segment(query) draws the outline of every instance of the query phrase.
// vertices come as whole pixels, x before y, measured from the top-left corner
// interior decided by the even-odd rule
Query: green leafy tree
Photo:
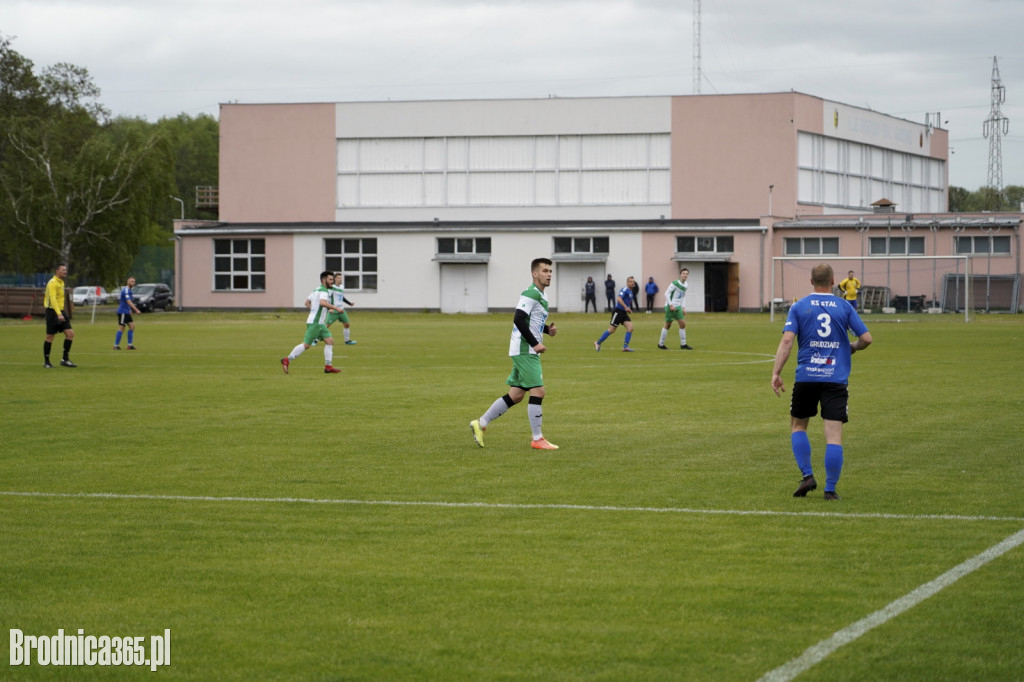
[[[0,144],[0,224],[12,244],[5,255],[21,271],[47,271],[57,262],[68,262],[75,273],[113,284],[130,266],[147,227],[158,218],[173,187],[174,158],[167,138],[145,121],[133,119],[108,120],[107,111],[94,100],[100,93],[85,69],[62,63],[44,70],[38,78],[32,71],[32,64],[12,50],[8,39],[0,39],[0,120],[3,140]]]

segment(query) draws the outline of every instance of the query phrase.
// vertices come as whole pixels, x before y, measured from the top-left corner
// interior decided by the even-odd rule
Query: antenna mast
[[[693,18],[693,94],[701,95],[701,0],[693,0],[694,11]]]
[[[1000,110],[1000,105],[1005,102],[1005,86],[1002,85],[998,67],[997,57],[993,57],[993,63],[991,89],[991,107],[989,116],[983,123],[983,136],[989,139],[987,186],[996,191],[998,203],[1002,203],[1003,182],[1002,173],[1002,159],[1001,142],[1002,136],[1008,134],[1009,120]],[[995,206],[996,211],[1001,207]]]

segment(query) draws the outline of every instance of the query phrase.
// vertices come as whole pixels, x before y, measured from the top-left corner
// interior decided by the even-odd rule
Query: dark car
[[[170,307],[173,302],[173,295],[170,289],[166,284],[160,283],[146,283],[137,285],[133,288],[134,302],[141,312],[151,312],[158,308],[164,310]]]

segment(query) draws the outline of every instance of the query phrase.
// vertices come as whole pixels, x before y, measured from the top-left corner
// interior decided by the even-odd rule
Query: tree
[[[0,256],[20,271],[48,271],[56,261],[73,263],[73,271],[109,282],[120,279],[134,258],[140,237],[159,216],[173,187],[174,160],[167,138],[145,121],[130,119],[108,120],[108,112],[94,100],[100,93],[85,68],[60,63],[35,77],[31,62],[12,50],[9,40],[0,36],[0,179],[0,229],[9,245]]]

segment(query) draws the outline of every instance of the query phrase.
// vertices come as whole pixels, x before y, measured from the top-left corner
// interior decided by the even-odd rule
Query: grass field
[[[771,361],[782,326],[763,315],[689,315],[690,352],[657,350],[658,318],[639,315],[633,355],[620,353],[621,330],[596,354],[591,344],[606,325],[605,315],[552,315],[559,329],[545,356],[544,433],[560,450],[532,451],[524,402],[489,427],[485,449],[475,447],[467,424],[504,392],[511,315],[456,316],[355,311],[351,314],[357,346],[337,346],[338,375],[323,375],[321,350],[313,347],[284,376],[278,362],[302,337],[303,315],[174,313],[137,316],[136,352],[113,352],[114,318],[109,310],[75,319],[74,369],[42,369],[42,323],[0,319],[0,615],[4,628],[2,679],[103,679],[152,675],[148,668],[8,666],[8,631],[148,637],[172,630],[172,660],[157,675],[180,680],[324,679],[374,680],[757,680],[834,636],[850,642],[777,679],[1018,680],[1024,678],[1024,504],[1024,427],[1019,401],[1024,378],[1024,316],[980,316],[971,325],[954,316],[868,317],[875,345],[855,356],[840,503],[790,497],[800,477],[789,450],[788,397],[776,398],[769,387]],[[856,637],[848,628],[967,562],[962,577]],[[816,473],[823,479],[821,426],[816,419],[811,432]],[[1010,539],[1009,550],[985,562],[985,552]]]

